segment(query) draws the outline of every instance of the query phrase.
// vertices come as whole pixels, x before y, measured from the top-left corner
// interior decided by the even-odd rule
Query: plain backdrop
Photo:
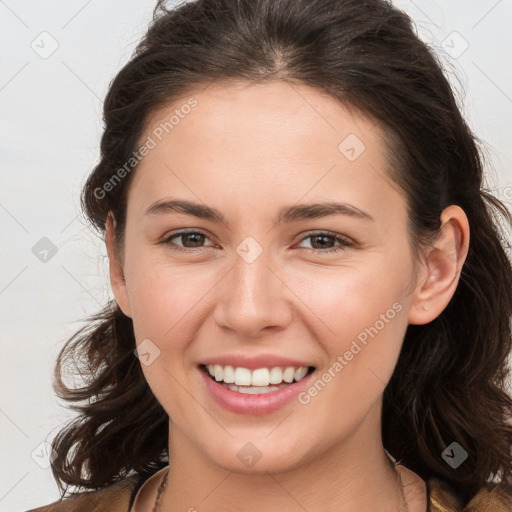
[[[49,468],[48,445],[60,426],[75,415],[59,403],[52,389],[52,371],[56,356],[66,339],[80,327],[87,316],[99,310],[110,297],[105,251],[101,239],[85,224],[79,210],[79,190],[99,156],[102,102],[109,83],[128,59],[151,19],[154,0],[0,0],[0,117],[1,135],[0,214],[1,232],[0,255],[1,366],[0,425],[0,511],[19,511],[50,503],[60,496]],[[406,0],[394,2],[415,20],[420,37],[435,48],[456,89],[470,126],[488,148],[488,186],[510,205],[512,201],[512,56],[512,0]]]

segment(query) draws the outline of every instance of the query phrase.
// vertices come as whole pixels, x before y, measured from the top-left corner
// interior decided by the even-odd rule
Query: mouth
[[[198,367],[209,379],[228,390],[241,394],[250,395],[262,395],[276,392],[299,382],[309,376],[316,368],[312,366],[288,367],[276,366],[253,369],[237,366],[225,365],[208,365],[202,364]]]

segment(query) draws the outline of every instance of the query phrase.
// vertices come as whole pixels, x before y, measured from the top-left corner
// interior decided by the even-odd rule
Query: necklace
[[[397,461],[385,448],[385,452],[388,456],[389,461],[391,466],[395,471],[398,475],[398,481],[399,492],[401,504],[400,512],[404,511],[409,512],[409,508],[405,499],[404,491],[404,487],[401,474],[399,470],[398,470],[396,466],[400,465],[400,461]]]
[[[398,475],[399,484],[398,482],[400,499],[401,503],[401,507],[399,512],[409,512],[409,510],[405,498],[404,493],[404,489],[401,472],[395,467],[401,463],[395,459],[385,450],[390,459],[389,461],[391,466],[395,471]],[[160,503],[161,496],[166,486],[169,472],[169,468],[158,488],[157,492],[157,496],[153,507],[152,512],[161,512],[159,503]]]
[[[159,504],[161,497],[161,495],[166,486],[168,476],[170,467],[166,472],[164,477],[158,488],[157,492],[157,496],[153,507],[152,512],[160,512],[160,508]]]

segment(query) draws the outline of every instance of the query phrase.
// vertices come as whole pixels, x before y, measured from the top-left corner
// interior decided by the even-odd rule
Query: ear
[[[444,209],[441,215],[441,225],[439,234],[432,246],[427,249],[421,264],[421,269],[418,273],[416,287],[414,291],[414,298],[408,313],[409,324],[425,324],[435,319],[447,306],[454,294],[458,284],[461,270],[468,254],[470,232],[468,219],[464,211],[458,205],[450,205]]]
[[[122,264],[119,259],[116,247],[115,228],[116,222],[113,214],[109,211],[105,225],[105,242],[109,261],[110,281],[112,290],[116,301],[122,311],[126,316],[131,317],[131,313],[123,268]]]

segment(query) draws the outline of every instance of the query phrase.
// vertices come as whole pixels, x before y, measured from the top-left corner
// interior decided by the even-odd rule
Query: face
[[[408,240],[405,196],[390,179],[385,136],[375,123],[344,108],[333,98],[309,87],[276,82],[260,85],[238,82],[220,86],[212,85],[156,112],[141,140],[153,146],[140,163],[129,189],[125,238],[120,258],[123,283],[114,285],[117,302],[133,321],[143,372],[154,394],[170,416],[171,449],[184,450],[231,471],[282,471],[308,462],[353,440],[380,435],[381,396],[394,369],[407,326],[416,283],[412,255]],[[162,127],[177,110],[181,113],[166,134]],[[249,457],[261,457],[252,468]]]

